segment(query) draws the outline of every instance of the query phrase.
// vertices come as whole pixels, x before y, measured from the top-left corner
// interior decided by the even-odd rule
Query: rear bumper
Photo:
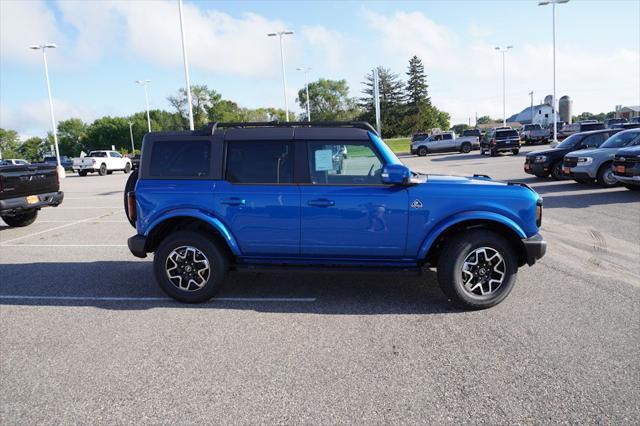
[[[145,258],[147,253],[146,248],[146,237],[142,235],[134,235],[127,240],[127,244],[130,251],[134,256],[141,258]]]
[[[10,215],[18,213],[22,211],[37,209],[50,206],[55,207],[62,203],[65,194],[61,191],[55,192],[37,194],[38,202],[34,203],[28,203],[27,197],[19,197],[0,200],[0,214],[6,215]]]
[[[525,250],[526,259],[526,263],[530,266],[534,264],[545,255],[546,251],[547,243],[540,234],[536,234],[533,236],[522,240]]]

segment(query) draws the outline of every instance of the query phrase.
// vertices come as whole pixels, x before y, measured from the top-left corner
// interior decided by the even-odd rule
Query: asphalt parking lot
[[[523,156],[482,157],[476,152],[466,155],[448,154],[401,158],[411,167],[422,172],[467,175],[476,173],[525,182],[543,195],[545,202],[542,233],[550,245],[546,256],[534,267],[520,269],[517,287],[501,305],[485,311],[463,312],[450,307],[438,287],[432,270],[421,276],[290,274],[234,274],[216,300],[190,307],[165,298],[153,280],[151,259],[134,259],[125,245],[133,231],[122,212],[122,192],[127,175],[69,177],[62,182],[66,200],[60,207],[44,209],[34,225],[12,230],[0,223],[0,423],[400,423],[587,423],[638,424],[640,415],[640,194],[621,188],[607,189],[565,181],[540,181],[522,172]]]

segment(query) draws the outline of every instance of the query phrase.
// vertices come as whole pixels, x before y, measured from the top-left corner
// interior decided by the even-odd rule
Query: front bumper
[[[551,168],[549,164],[543,163],[530,163],[526,162],[524,168],[525,173],[536,175],[545,176],[550,174]]]
[[[524,246],[526,258],[526,262],[530,267],[534,264],[545,255],[547,246],[546,242],[540,234],[535,234],[534,236],[521,240]]]
[[[141,258],[145,258],[147,253],[146,248],[146,236],[140,235],[134,235],[127,240],[127,244],[130,251],[134,256]]]
[[[625,176],[614,173],[615,178],[619,181],[623,183],[631,184],[636,185],[640,185],[640,175],[632,176]]]
[[[47,193],[37,194],[38,201],[34,203],[28,203],[28,197],[19,197],[0,200],[0,214],[6,215],[10,215],[18,213],[22,211],[37,209],[50,206],[55,207],[62,203],[65,194],[61,191]]]

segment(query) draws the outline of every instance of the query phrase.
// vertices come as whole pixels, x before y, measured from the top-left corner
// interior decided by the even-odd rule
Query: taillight
[[[537,227],[541,227],[542,215],[543,205],[543,201],[540,197],[537,201],[536,206],[536,223]]]
[[[131,222],[135,222],[137,218],[136,206],[135,191],[131,191],[127,193],[127,196],[128,217]]]

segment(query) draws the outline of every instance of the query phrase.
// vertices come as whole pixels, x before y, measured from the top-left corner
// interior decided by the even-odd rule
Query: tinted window
[[[630,132],[622,132],[615,135],[609,138],[605,143],[601,145],[601,148],[618,148],[637,144],[640,140],[640,132],[634,131],[633,132],[629,131]]]
[[[334,142],[330,143],[316,142],[309,142],[309,164],[311,180],[313,184],[342,184],[346,185],[381,184],[381,174],[383,163],[367,142],[347,142],[343,144]]]
[[[272,141],[235,141],[228,143],[227,153],[226,180],[233,183],[280,184],[287,183],[293,183],[293,164],[294,160],[292,143]]]
[[[585,137],[583,141],[583,145],[587,148],[596,148],[600,146],[607,138],[609,134],[603,133],[600,133],[591,135]]]
[[[575,145],[576,145],[582,140],[583,136],[584,135],[577,134],[573,134],[567,138],[558,145],[558,148],[564,149],[571,148]]]
[[[443,136],[443,140],[450,140],[452,139],[452,135],[450,134],[444,134]]]
[[[211,163],[211,148],[209,140],[186,140],[178,141],[160,140],[153,143],[150,165],[150,177],[204,177],[209,176]]]
[[[107,157],[107,153],[105,152],[90,152],[89,157]]]
[[[116,158],[122,158],[122,155],[120,153],[113,151],[111,153],[110,151],[110,156]]]
[[[513,130],[498,130],[500,131],[496,131],[496,138],[502,138],[517,137],[518,135],[517,131]]]
[[[582,124],[580,128],[580,131],[586,131],[595,130],[604,129],[605,127],[604,123],[590,123],[588,124]]]

